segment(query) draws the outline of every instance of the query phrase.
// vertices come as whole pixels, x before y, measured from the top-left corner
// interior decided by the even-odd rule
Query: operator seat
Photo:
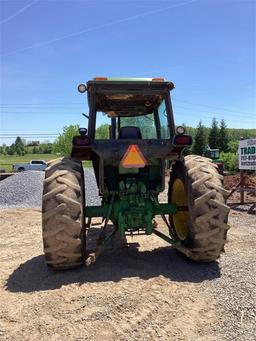
[[[133,126],[127,126],[120,128],[120,130],[118,135],[118,139],[142,139],[141,131],[140,128]]]

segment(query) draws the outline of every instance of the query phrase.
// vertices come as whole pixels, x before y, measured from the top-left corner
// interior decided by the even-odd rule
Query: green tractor
[[[211,149],[208,145],[203,155],[204,156],[211,159],[213,163],[217,165],[219,173],[222,174],[224,174],[224,163],[222,159],[220,158],[220,154],[219,149]]]
[[[170,92],[174,87],[173,83],[160,78],[149,78],[118,79],[99,77],[77,87],[80,93],[87,92],[89,109],[88,120],[88,129],[80,128],[80,135],[74,137],[71,156],[49,162],[45,174],[42,210],[42,222],[44,251],[47,265],[57,270],[74,268],[83,264],[89,265],[95,261],[109,240],[118,232],[122,238],[128,235],[157,235],[192,260],[203,262],[216,261],[224,247],[228,228],[227,221],[229,208],[226,204],[227,191],[222,186],[223,177],[218,173],[216,165],[207,158],[194,155],[183,157],[183,149],[192,144],[192,137],[186,134],[182,126],[175,128]],[[85,187],[82,160],[92,160],[93,167],[101,200],[101,206],[85,206]],[[101,218],[102,224],[97,240],[97,244],[94,250],[88,250],[86,240],[94,217]],[[165,160],[170,160],[172,166],[168,175],[168,192],[165,202],[159,202],[159,194],[165,190]],[[109,137],[103,139],[97,138],[96,127],[109,122]],[[163,233],[155,219],[167,226],[168,233]]]

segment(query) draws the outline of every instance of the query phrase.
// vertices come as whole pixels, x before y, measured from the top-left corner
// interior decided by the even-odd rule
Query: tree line
[[[222,119],[220,123],[220,128],[218,125],[218,121],[214,118],[213,118],[211,127],[208,133],[200,120],[195,134],[194,141],[192,148],[192,154],[203,155],[207,145],[212,149],[218,149],[222,152],[228,152],[229,148],[229,141],[227,129],[224,119]]]
[[[188,152],[195,154],[202,155],[207,145],[212,149],[218,149],[222,152],[227,153],[237,153],[239,141],[242,138],[256,138],[256,129],[242,129],[228,128],[223,118],[219,123],[214,117],[212,121],[211,127],[205,127],[200,119],[197,127],[195,128],[184,125],[186,129],[187,134],[191,135],[193,139],[193,144]]]
[[[14,143],[12,143],[9,147],[5,144],[3,144],[0,148],[0,154],[5,155],[10,155],[10,156],[14,155],[23,156],[27,154],[49,154],[53,153],[53,143],[48,142],[48,141],[41,143],[42,144],[32,146],[28,141],[28,143],[23,139],[19,136],[17,136]]]
[[[193,143],[192,147],[186,150],[186,154],[192,154],[203,155],[205,150],[208,146],[212,149],[219,149],[220,153],[220,157],[223,161],[225,170],[232,172],[238,171],[238,154],[237,156],[239,140],[242,138],[256,138],[256,129],[240,129],[228,128],[223,118],[219,123],[214,117],[210,128],[204,126],[200,120],[197,127],[198,128],[186,127],[187,133],[193,137]]]
[[[219,149],[226,168],[228,170],[233,171],[237,169],[237,156],[238,144],[241,137],[246,138],[256,138],[256,129],[235,129],[227,127],[224,118],[219,122],[213,117],[211,127],[205,127],[200,120],[196,128],[184,125],[187,134],[191,135],[193,139],[193,144],[190,148],[186,150],[186,154],[193,154],[202,155],[208,146],[212,149]],[[72,140],[74,135],[79,135],[79,125],[70,125],[64,127],[62,132],[53,143],[47,141],[37,146],[32,146],[23,139],[18,136],[15,141],[11,146],[2,145],[0,148],[0,154],[9,155],[25,155],[26,153],[33,154],[47,154],[51,153],[63,155],[70,155],[72,147]],[[101,139],[107,139],[109,135],[109,124],[102,124],[96,130],[96,138]]]

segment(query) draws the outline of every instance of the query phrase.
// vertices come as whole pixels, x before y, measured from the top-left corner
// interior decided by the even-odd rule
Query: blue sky
[[[213,115],[218,119],[224,118],[229,127],[240,128],[255,128],[256,91],[255,56],[256,45],[255,16],[256,2],[246,0],[183,0],[173,1],[131,0],[127,1],[47,0],[22,1],[0,0],[1,10],[0,28],[1,42],[1,135],[34,134],[54,134],[62,131],[63,125],[72,124],[88,125],[81,113],[87,111],[85,96],[78,93],[76,89],[78,84],[96,76],[123,76],[164,77],[174,82],[176,87],[172,95],[176,123],[196,126],[200,118],[206,126],[210,126]],[[0,142],[12,143],[13,139],[1,138]],[[26,139],[35,140],[37,136]]]

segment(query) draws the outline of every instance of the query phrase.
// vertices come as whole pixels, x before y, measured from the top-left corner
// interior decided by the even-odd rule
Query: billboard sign
[[[243,140],[239,140],[239,148],[238,152],[239,158],[239,169],[244,170],[256,170],[256,139],[247,139]]]

